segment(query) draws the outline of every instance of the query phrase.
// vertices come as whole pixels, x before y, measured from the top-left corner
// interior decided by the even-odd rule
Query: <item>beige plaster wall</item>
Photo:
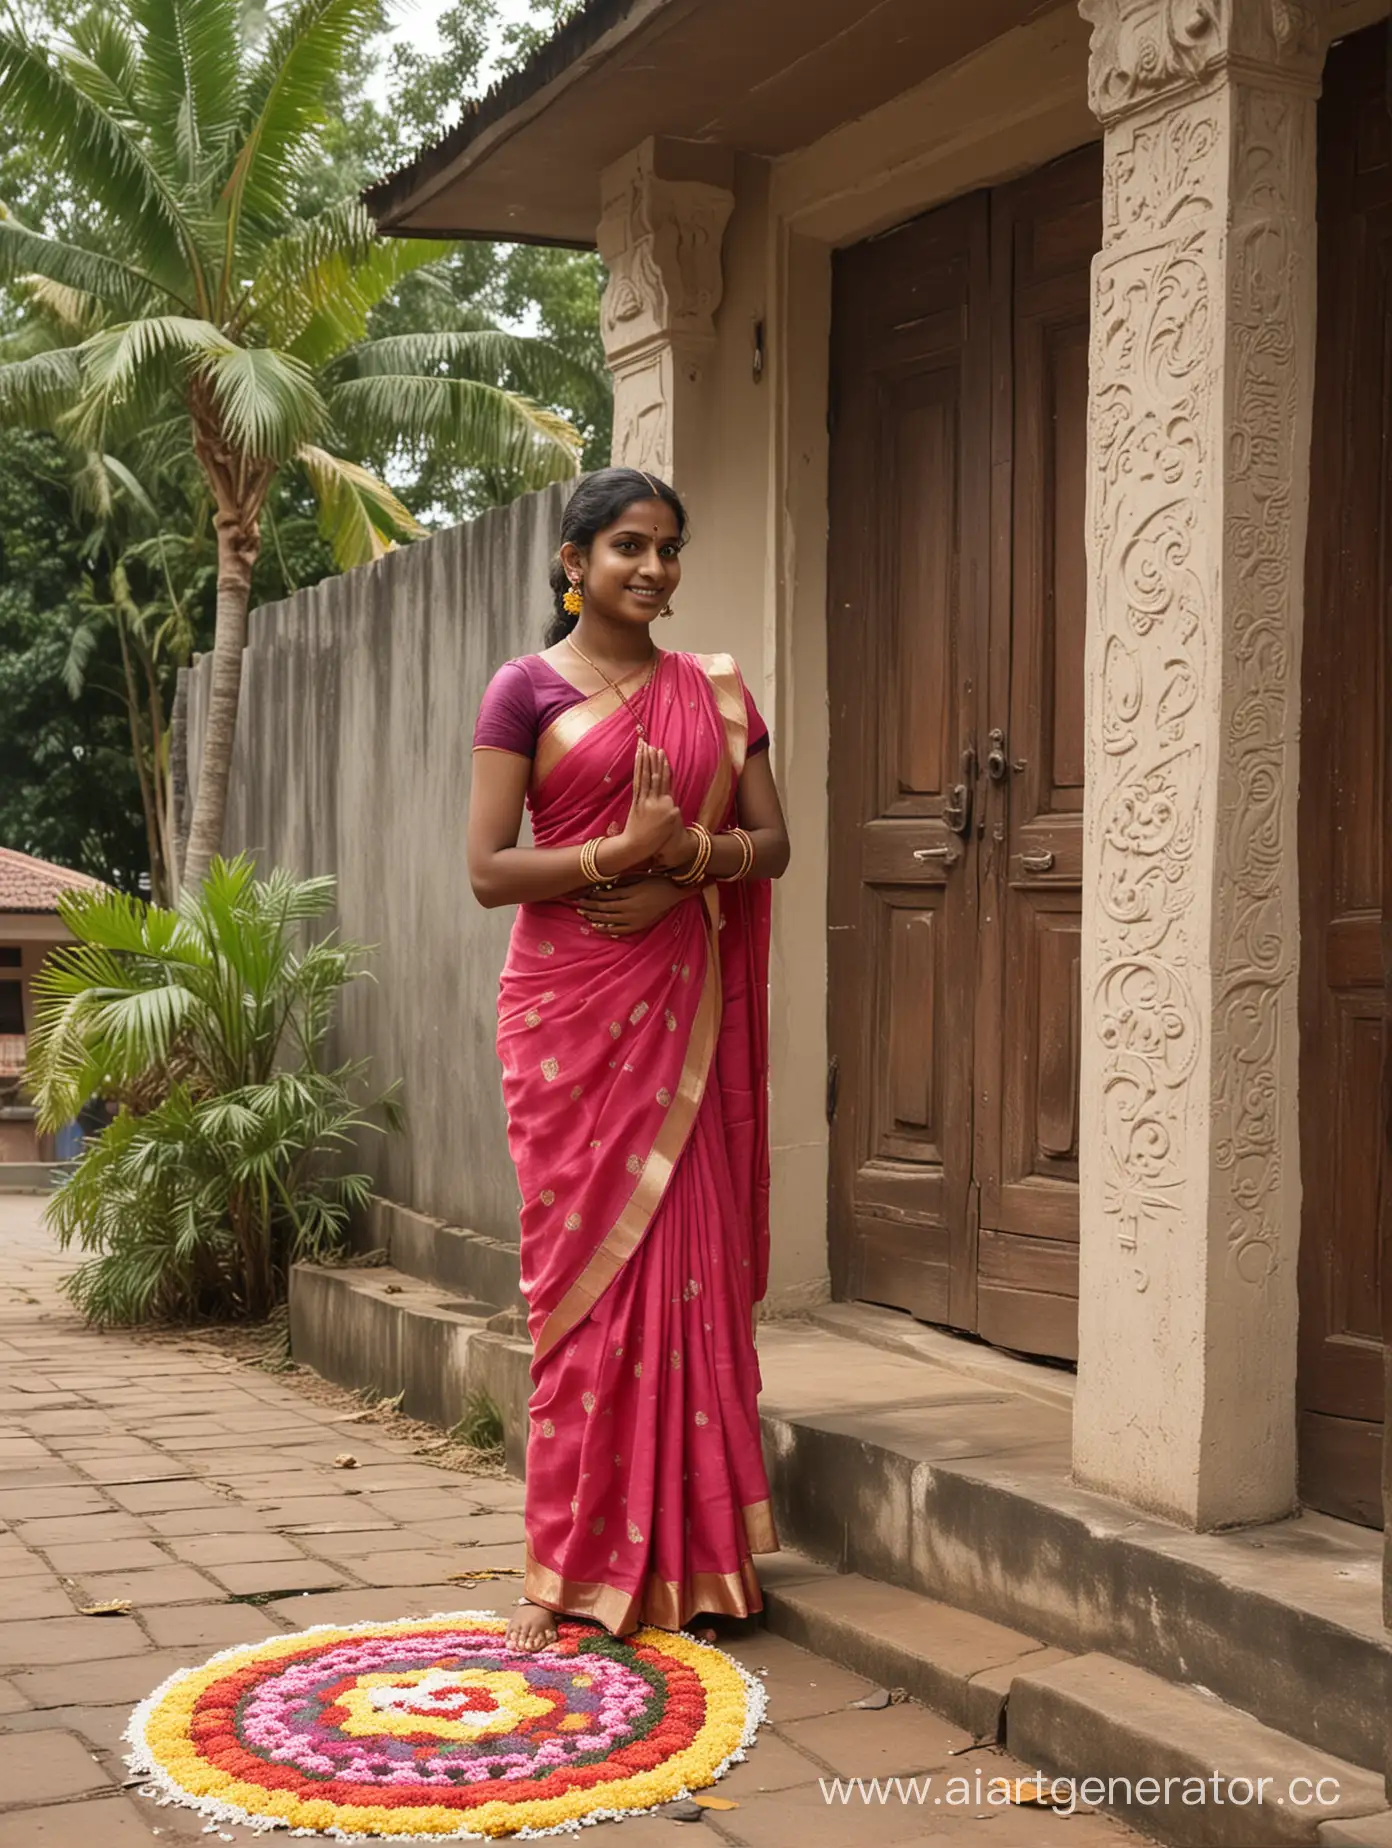
[[[1099,135],[1086,98],[1087,30],[1070,3],[1007,35],[967,60],[776,165],[739,160],[733,176],[735,203],[722,246],[723,291],[700,404],[701,430],[689,449],[679,437],[675,452],[697,458],[677,483],[689,501],[693,535],[671,640],[675,646],[733,650],[773,730],[775,769],[789,819],[794,858],[775,899],[771,994],[771,1140],[774,1236],[769,1308],[787,1310],[823,1298],[827,1292],[826,951],[828,689],[826,679],[827,418],[832,252],[963,193],[1041,164]],[[764,371],[761,383],[752,374],[755,325],[764,326]]]
[[[773,734],[773,762],[789,819],[794,861],[775,891],[771,971],[771,1087],[772,1253],[768,1308],[786,1311],[826,1297],[825,954],[825,669],[821,609],[795,638],[787,632],[781,597],[780,426],[788,404],[782,369],[768,343],[769,303],[777,297],[776,244],[768,212],[769,169],[762,161],[742,160],[734,172],[735,204],[723,245],[724,290],[701,401],[702,426],[697,443],[678,440],[679,488],[687,501],[692,528],[676,615],[662,641],[678,647],[733,652]],[[825,543],[825,488],[814,514],[814,546],[820,562]],[[763,375],[755,376],[756,329],[765,328]]]

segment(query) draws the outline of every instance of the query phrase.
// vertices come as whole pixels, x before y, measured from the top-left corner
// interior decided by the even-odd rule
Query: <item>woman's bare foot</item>
[[[707,1621],[698,1618],[693,1620],[684,1627],[687,1633],[695,1639],[704,1643],[716,1643],[718,1631]]]
[[[550,1611],[524,1598],[519,1600],[517,1613],[510,1618],[505,1640],[508,1647],[525,1652],[537,1652],[558,1641],[558,1631],[554,1616]]]

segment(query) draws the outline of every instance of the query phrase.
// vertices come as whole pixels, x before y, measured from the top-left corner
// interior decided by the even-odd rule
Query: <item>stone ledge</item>
[[[1387,1807],[1381,1776],[1311,1747],[1270,1728],[1205,1691],[1169,1681],[1095,1652],[1014,1675],[1006,1714],[1007,1750],[1031,1766],[1072,1778],[1102,1777],[1128,1780],[1133,1793],[1144,1779],[1204,1780],[1212,1793],[1214,1780],[1270,1778],[1264,1805],[1220,1801],[1153,1803],[1108,1800],[1105,1806],[1157,1839],[1184,1848],[1263,1848],[1328,1841],[1319,1826],[1375,1813]],[[1304,1807],[1279,1799],[1301,1778],[1336,1778],[1341,1795],[1337,1804]]]
[[[481,1317],[462,1314],[446,1306],[441,1287],[387,1267],[333,1269],[296,1264],[291,1273],[290,1300],[291,1351],[296,1360],[338,1384],[393,1399],[399,1393],[403,1412],[449,1430],[460,1419],[473,1392],[486,1392],[502,1413],[507,1467],[520,1476],[524,1467],[531,1344],[486,1331]]]
[[[762,1421],[776,1522],[786,1542],[819,1562],[969,1611],[1075,1655],[1099,1650],[1181,1683],[1200,1683],[1265,1724],[1356,1764],[1383,1766],[1392,1689],[1392,1638],[1381,1623],[1379,1534],[1315,1514],[1234,1532],[1192,1533],[1071,1483],[1068,1413],[934,1365],[791,1323],[761,1327]]]
[[[1321,1848],[1392,1848],[1392,1810],[1383,1810],[1375,1814],[1351,1820],[1334,1820],[1320,1825],[1316,1835]]]
[[[51,1193],[60,1177],[70,1173],[75,1164],[71,1162],[16,1162],[0,1162],[0,1193]]]
[[[465,1297],[477,1298],[503,1308],[520,1302],[520,1254],[517,1246],[464,1227],[452,1226],[381,1196],[373,1196],[366,1213],[355,1229],[354,1244],[358,1251],[385,1250],[389,1264],[399,1271]]]
[[[980,1738],[999,1739],[1010,1682],[1022,1670],[1069,1659],[1065,1652],[1044,1647],[1035,1639],[983,1618],[902,1589],[852,1574],[837,1574],[787,1554],[778,1556],[778,1573],[767,1573],[761,1565],[769,1629],[887,1688],[899,1688]]]

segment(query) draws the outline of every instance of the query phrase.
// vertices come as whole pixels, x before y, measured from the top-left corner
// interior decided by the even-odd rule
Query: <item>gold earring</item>
[[[562,607],[567,614],[577,616],[583,611],[583,595],[576,580],[571,580],[570,586],[564,594],[562,600]]]
[[[659,616],[663,618],[671,618],[675,613],[673,606],[668,602],[659,612]]]

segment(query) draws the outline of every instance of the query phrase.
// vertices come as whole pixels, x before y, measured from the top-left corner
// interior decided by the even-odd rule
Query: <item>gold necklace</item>
[[[564,639],[566,644],[579,659],[604,681],[619,699],[632,718],[639,736],[646,739],[646,727],[633,704],[624,693],[621,685],[613,680],[567,635]],[[644,686],[650,685],[656,673],[661,651],[656,651],[652,670]],[[641,670],[634,669],[633,674]],[[624,678],[632,678],[632,674]]]

